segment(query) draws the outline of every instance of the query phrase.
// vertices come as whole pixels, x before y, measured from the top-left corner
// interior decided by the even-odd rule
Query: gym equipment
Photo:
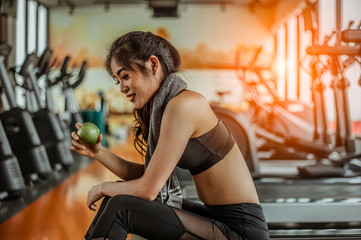
[[[361,199],[359,193],[361,190],[361,177],[351,179],[345,178],[309,179],[263,178],[254,180],[259,197],[269,228],[271,239],[356,239],[360,239],[361,235]],[[199,202],[195,188],[191,185],[182,185],[183,193],[183,197],[189,200]]]
[[[24,80],[31,89],[35,97],[37,105],[37,110],[31,114],[41,140],[44,144],[52,166],[54,170],[67,169],[73,164],[73,158],[67,143],[66,144],[66,139],[58,117],[53,112],[46,108],[45,102],[41,98],[40,90],[37,82],[36,71],[36,66],[42,66],[47,64],[39,63],[39,58],[34,54],[28,54],[18,74],[22,76]],[[46,56],[40,59],[46,62]],[[47,49],[44,53],[49,55]]]
[[[341,40],[346,43],[350,43],[361,44],[361,21],[358,26],[354,29],[351,28],[354,22],[352,21],[350,21],[347,29],[342,31],[341,34]]]
[[[70,58],[68,55],[65,59],[61,68],[61,76],[58,78],[61,78],[63,93],[65,97],[65,110],[63,114],[65,120],[72,131],[77,131],[75,124],[78,122],[82,123],[83,119],[79,111],[79,107],[74,94],[74,89],[80,85],[84,79],[87,66],[87,62],[83,61],[76,78],[75,82],[71,83],[70,84],[70,80],[73,76],[72,72],[67,71],[69,60],[70,62]]]
[[[9,197],[17,197],[23,195],[25,188],[25,184],[18,161],[15,155],[13,154],[2,124],[0,120],[0,192],[5,191]]]
[[[289,153],[286,156],[290,159],[315,159],[319,161],[315,165],[302,167],[299,167],[300,174],[309,177],[324,177],[352,175],[360,174],[360,168],[358,168],[357,160],[361,155],[361,153],[355,153],[355,144],[350,129],[350,120],[348,114],[347,80],[342,76],[343,70],[343,63],[339,62],[339,56],[347,54],[351,56],[360,54],[360,46],[339,46],[331,47],[327,46],[328,37],[322,46],[314,45],[308,49],[308,53],[314,55],[326,54],[331,56],[330,64],[324,69],[320,70],[318,65],[319,61],[317,57],[311,61],[311,65],[313,81],[312,91],[314,110],[314,116],[312,116],[313,109],[299,101],[280,101],[262,75],[264,68],[253,66],[262,48],[259,48],[248,67],[238,67],[238,76],[245,90],[250,106],[248,112],[242,113],[247,117],[258,140],[262,139],[263,143],[261,147],[259,145],[257,151],[272,149],[272,151]],[[333,86],[337,118],[337,126],[335,134],[335,139],[333,143],[327,129],[328,120],[327,122],[326,110],[323,93],[323,84],[320,79],[322,73],[330,68],[334,77]],[[261,86],[271,97],[274,101],[270,103],[262,101]],[[252,71],[257,77],[257,81],[253,80],[249,81],[246,76],[246,71]],[[296,110],[302,109],[302,114],[296,114],[291,110],[296,108]],[[321,128],[323,131],[321,134],[322,140],[318,131],[320,122],[322,124]],[[350,160],[354,161],[352,171],[348,171],[350,166]],[[325,164],[320,162],[325,159],[331,163]],[[285,158],[278,155],[272,159],[280,159]],[[233,118],[237,115],[233,113]]]
[[[1,190],[0,193],[0,225],[8,220],[25,209],[36,201],[40,198],[47,194],[66,180],[82,169],[89,165],[93,160],[78,154],[74,154],[74,164],[69,171],[65,171],[57,172],[53,174],[45,181],[37,181],[34,185],[26,187],[25,192],[21,197],[17,198],[10,198],[1,200],[2,196]],[[61,196],[51,194],[52,197],[48,198],[44,201],[50,203],[43,206],[37,206],[41,208],[46,208],[53,209],[59,207],[47,201],[52,201],[52,198],[56,198],[61,197],[65,199],[63,195]],[[7,196],[7,192],[3,192],[6,194],[5,197]]]
[[[69,127],[66,123],[60,116],[57,112],[55,104],[54,95],[52,90],[54,86],[58,85],[61,82],[62,78],[62,71],[60,75],[60,76],[55,78],[54,80],[50,78],[51,67],[55,65],[57,61],[55,59],[51,64],[50,61],[52,54],[52,50],[48,48],[43,52],[43,53],[40,58],[37,68],[38,69],[36,75],[38,79],[45,75],[45,90],[46,108],[48,109],[55,114],[58,119],[59,122],[64,133],[65,139],[64,137],[65,144],[70,146],[71,144],[71,132]]]
[[[4,61],[10,53],[11,48],[8,44],[2,43],[0,45],[0,68],[1,80],[10,108],[10,109],[0,114],[0,118],[9,141],[11,147],[19,162],[23,176],[26,181],[36,181],[39,177],[44,178],[48,178],[52,173],[52,169],[49,162],[49,159],[44,146],[41,142],[30,113],[27,111],[17,107],[15,96]]]
[[[326,55],[329,56],[328,65],[332,75],[332,82],[331,86],[333,90],[336,114],[336,129],[333,144],[334,152],[328,156],[330,163],[326,164],[319,163],[311,166],[299,167],[300,172],[305,175],[313,176],[320,170],[325,173],[339,170],[344,175],[348,173],[344,170],[352,170],[359,173],[361,172],[360,152],[356,152],[355,145],[355,138],[351,133],[351,127],[349,113],[349,106],[347,89],[350,84],[343,74],[345,66],[349,66],[351,61],[349,59],[356,59],[357,56],[361,56],[361,46],[360,44],[352,46],[347,45],[345,46],[340,45],[340,43],[334,46],[328,46],[327,43],[336,32],[333,32],[330,36],[326,37],[323,45],[314,45],[308,48],[307,49],[307,53],[314,56]],[[341,36],[348,44],[350,41],[350,34],[352,40],[358,42],[360,41],[360,36],[357,30],[351,31],[352,22],[346,30],[342,31]],[[340,57],[340,56],[346,55],[350,58],[342,63]]]
[[[313,142],[312,136],[312,132],[314,128],[314,122],[312,116],[312,106],[299,100],[281,100],[270,85],[263,75],[264,72],[271,72],[270,68],[254,66],[261,52],[262,48],[258,48],[248,66],[240,66],[237,62],[237,76],[243,88],[246,99],[249,104],[249,108],[246,112],[242,113],[252,125],[252,127],[258,139],[262,139],[262,145],[258,146],[258,151],[268,151],[272,154],[262,159],[307,159],[307,154],[302,151],[295,151],[295,139],[301,139],[309,142]],[[254,78],[250,79],[247,76],[252,73]],[[267,96],[267,100],[272,102],[263,101],[264,96]],[[271,80],[274,81],[272,76]]]

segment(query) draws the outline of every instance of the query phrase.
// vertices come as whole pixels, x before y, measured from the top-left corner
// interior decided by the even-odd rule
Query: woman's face
[[[116,81],[120,86],[120,91],[125,94],[129,101],[133,103],[136,109],[141,109],[147,102],[151,101],[154,95],[159,87],[159,82],[156,77],[152,74],[148,75],[144,75],[143,73],[136,69],[135,71],[131,71],[125,68],[119,64],[113,59],[111,63],[111,67],[113,76]],[[145,63],[147,68],[151,69],[151,64],[149,61]]]

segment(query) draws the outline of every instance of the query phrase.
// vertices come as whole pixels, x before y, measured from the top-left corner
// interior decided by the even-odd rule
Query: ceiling
[[[52,8],[68,6],[69,7],[77,7],[97,5],[116,4],[135,4],[162,5],[162,6],[175,4],[179,5],[180,4],[194,4],[201,5],[216,4],[223,5],[221,4],[232,5],[241,5],[245,6],[252,5],[256,5],[259,7],[274,7],[279,0],[35,0],[38,2],[47,7]]]
[[[251,12],[253,12],[258,8],[275,8],[279,0],[35,0],[39,3],[49,8],[69,7],[71,13],[75,9],[81,7],[97,5],[103,5],[105,9],[109,9],[111,5],[128,4],[141,4],[149,6],[153,11],[153,17],[178,17],[178,5],[219,5],[224,8],[227,5],[236,5],[244,7],[248,7]]]

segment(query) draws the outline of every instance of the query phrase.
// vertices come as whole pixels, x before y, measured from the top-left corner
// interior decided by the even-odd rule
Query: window
[[[16,47],[15,45],[16,53],[15,62],[17,66],[20,66],[24,61],[27,54],[35,52],[39,55],[45,50],[48,45],[48,10],[45,6],[39,5],[36,1],[26,0],[18,0],[17,9],[16,32]]]
[[[18,0],[17,11],[16,29],[16,33],[15,60],[15,64],[18,66],[22,64],[24,60],[26,55],[25,36],[25,25],[26,21],[25,17],[26,11],[26,1],[24,0]]]
[[[47,10],[45,7],[41,6],[39,6],[38,9],[38,24],[37,51],[38,55],[41,55],[46,48],[47,46],[48,31],[47,30],[48,26],[47,17]]]

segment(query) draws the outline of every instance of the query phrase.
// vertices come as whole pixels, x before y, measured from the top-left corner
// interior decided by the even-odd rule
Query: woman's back
[[[222,205],[240,203],[246,202],[251,203],[259,203],[256,191],[250,174],[244,159],[237,145],[233,142],[231,149],[221,160],[211,167],[197,174],[193,175],[193,179],[197,190],[198,195],[201,201],[208,205]],[[213,112],[206,99],[200,94],[190,91],[184,91],[174,98],[177,99],[181,102],[188,101],[192,101],[197,112],[197,117],[195,118],[195,129],[192,138],[196,139],[203,136],[216,128],[219,120]]]

